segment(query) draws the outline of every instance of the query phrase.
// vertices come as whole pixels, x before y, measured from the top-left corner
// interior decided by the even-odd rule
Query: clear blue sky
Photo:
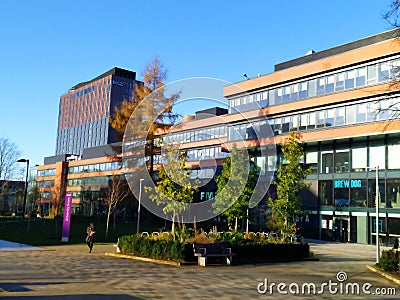
[[[22,156],[30,159],[32,164],[42,164],[44,156],[54,155],[57,125],[59,97],[75,84],[91,79],[116,66],[140,72],[155,55],[159,55],[168,71],[168,81],[200,76],[219,78],[231,82],[240,82],[244,71],[251,77],[272,72],[275,64],[302,56],[310,49],[319,51],[388,30],[389,26],[381,16],[386,10],[391,0],[344,0],[326,1],[314,0],[292,1],[167,1],[103,1],[5,0],[0,2],[0,108],[0,137],[6,137],[15,143],[22,152]],[[179,112],[183,114],[191,114],[196,110],[204,108],[191,106],[191,110]]]

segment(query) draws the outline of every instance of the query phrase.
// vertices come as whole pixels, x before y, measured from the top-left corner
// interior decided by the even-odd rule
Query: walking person
[[[87,228],[87,233],[86,242],[89,248],[89,253],[91,253],[93,247],[94,239],[96,234],[96,230],[94,224],[91,222]]]

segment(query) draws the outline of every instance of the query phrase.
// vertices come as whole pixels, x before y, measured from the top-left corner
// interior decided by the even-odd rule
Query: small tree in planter
[[[258,169],[254,164],[254,163],[248,160],[247,149],[238,149],[236,144],[234,144],[231,152],[231,156],[227,158],[223,165],[222,175],[216,177],[217,189],[217,195],[214,203],[213,204],[214,211],[227,217],[229,229],[237,231],[237,219],[246,219],[250,200],[253,193],[258,175]]]
[[[277,181],[271,182],[277,187],[277,199],[269,198],[269,205],[272,211],[272,217],[275,225],[280,232],[282,241],[286,241],[290,235],[295,234],[297,230],[295,218],[301,214],[301,206],[302,206],[299,194],[301,190],[309,188],[309,184],[304,183],[304,180],[311,171],[311,168],[304,170],[300,160],[304,155],[303,145],[300,141],[301,135],[292,131],[282,146],[282,152],[287,164],[280,164],[277,173]]]

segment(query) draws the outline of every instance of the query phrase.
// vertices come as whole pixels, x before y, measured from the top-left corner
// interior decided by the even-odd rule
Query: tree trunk
[[[238,219],[239,218],[235,217],[235,231],[237,231],[238,223]]]
[[[109,223],[111,211],[111,205],[110,203],[108,210],[107,217],[106,226],[105,241],[107,241],[108,237]]]

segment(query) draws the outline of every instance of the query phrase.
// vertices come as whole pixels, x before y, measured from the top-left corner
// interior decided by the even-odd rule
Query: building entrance
[[[334,240],[340,242],[347,242],[349,241],[349,237],[350,221],[348,217],[346,218],[340,217],[334,219],[333,234]]]

